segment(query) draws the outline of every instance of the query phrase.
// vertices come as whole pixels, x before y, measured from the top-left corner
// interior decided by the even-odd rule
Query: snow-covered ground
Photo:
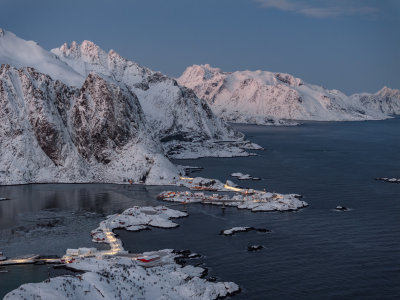
[[[347,211],[352,210],[344,206],[339,205],[337,206],[336,206],[334,210],[337,211]]]
[[[185,70],[181,77],[177,79],[178,83],[194,90],[197,96],[205,100],[209,103],[215,114],[230,122],[275,125],[286,120],[348,121],[384,119],[394,114],[400,114],[400,91],[385,87],[375,94],[357,94],[348,96],[337,90],[328,90],[322,87],[310,84],[289,74],[264,71],[247,71],[225,72],[207,65],[193,65]]]
[[[235,177],[240,180],[261,180],[261,178],[251,176],[250,174],[244,174],[240,172],[235,172],[230,175],[233,177]]]
[[[179,179],[173,182],[174,185],[187,187],[187,188],[195,190],[220,191],[229,191],[228,186],[217,179],[212,179],[200,177],[184,177],[180,176]]]
[[[219,299],[240,291],[239,286],[232,282],[211,282],[203,278],[206,272],[204,268],[188,265],[184,266],[177,263],[179,257],[192,258],[199,257],[195,254],[188,255],[168,249],[138,254],[131,254],[124,250],[122,242],[116,238],[112,230],[116,228],[122,228],[135,231],[151,226],[167,228],[178,226],[169,219],[187,216],[186,213],[160,206],[157,207],[132,207],[120,214],[108,216],[92,233],[94,241],[106,243],[110,246],[110,250],[99,251],[93,248],[68,249],[62,260],[72,269],[86,273],[74,276],[63,276],[52,278],[40,283],[31,283],[25,284],[7,294],[4,299],[114,299]]]
[[[195,159],[203,157],[218,157],[222,158],[233,157],[238,157],[251,156],[256,154],[247,152],[246,150],[264,150],[261,146],[246,140],[242,141],[213,141],[191,142],[179,142],[181,143],[172,142],[164,143],[163,146],[168,157],[176,159]]]
[[[79,259],[69,265],[70,268],[86,272],[82,275],[70,276],[63,276],[52,278],[40,283],[33,283],[25,284],[7,294],[4,300],[19,299],[40,299],[44,300],[63,299],[149,299],[218,299],[239,291],[239,286],[231,282],[210,282],[202,278],[203,268],[188,265],[183,267],[173,260],[178,256],[170,250],[159,251],[143,253],[144,256],[158,256],[160,261],[159,265],[147,269],[130,257],[115,256],[99,259],[95,257],[87,257]]]
[[[187,213],[170,209],[164,206],[150,207],[143,207],[136,206],[127,209],[120,214],[109,215],[105,220],[100,223],[99,227],[91,232],[92,238],[94,242],[98,242],[110,244],[111,251],[116,253],[123,250],[122,244],[120,240],[116,239],[114,234],[112,231],[115,229],[125,229],[129,231],[138,231],[146,229],[150,226],[162,228],[173,228],[179,225],[169,220],[172,218],[178,218],[187,216]]]
[[[234,227],[229,229],[223,230],[220,233],[220,234],[225,235],[234,235],[235,233],[244,232],[254,231],[263,232],[270,232],[270,230],[262,228],[246,227]]]
[[[400,183],[400,178],[389,178],[383,177],[385,178],[376,178],[376,180],[385,181],[385,182],[394,183]]]
[[[198,187],[197,185],[191,188],[196,190],[229,191],[233,191],[238,192],[232,196],[215,193],[211,195],[207,195],[202,192],[179,192],[167,191],[160,194],[158,198],[165,201],[184,203],[200,203],[224,206],[233,206],[242,209],[248,209],[254,211],[292,211],[309,206],[306,202],[299,199],[302,196],[295,194],[280,194],[248,189],[235,188],[225,184],[223,189],[212,188],[212,185]]]
[[[27,41],[20,38],[11,32],[6,31],[0,28],[0,64],[8,64],[17,68],[32,67],[43,73],[47,74],[53,78],[61,81],[68,85],[79,87],[83,84],[85,78],[62,61],[54,54],[44,49],[34,41]]]

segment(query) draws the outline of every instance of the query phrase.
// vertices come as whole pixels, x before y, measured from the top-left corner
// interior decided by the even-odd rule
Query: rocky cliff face
[[[85,41],[80,44],[74,42],[69,45],[65,44],[51,51],[83,77],[93,71],[106,77],[118,84],[122,84],[137,95],[149,124],[165,147],[168,154],[172,142],[183,143],[187,146],[191,143],[201,143],[205,141],[242,140],[243,136],[235,131],[228,125],[213,114],[206,101],[200,99],[189,89],[179,85],[176,80],[127,60],[112,50],[107,53],[90,41]]]
[[[79,45],[73,42],[69,48],[66,44],[50,53],[32,41],[26,41],[7,31],[0,30],[0,156],[0,184],[12,184],[38,182],[121,182],[129,180],[151,184],[167,184],[178,176],[179,171],[165,156],[180,158],[196,158],[206,156],[233,156],[248,155],[245,149],[254,149],[258,146],[243,140],[243,135],[234,131],[231,127],[214,115],[206,102],[200,99],[189,89],[178,85],[176,80],[127,60],[118,55],[115,51],[105,52],[92,42],[86,41]]]
[[[382,91],[372,95],[364,93],[362,97],[356,96],[348,96],[336,90],[327,90],[319,86],[309,84],[289,74],[260,71],[223,72],[219,69],[206,65],[195,65],[187,68],[177,82],[194,90],[198,97],[206,100],[216,114],[229,121],[238,122],[267,124],[276,123],[276,119],[332,121],[381,119],[387,118],[387,114],[394,114],[399,113],[397,109],[400,99],[394,91],[387,98]],[[391,104],[385,104],[388,100]]]
[[[0,184],[7,184],[37,182],[121,182],[131,179],[155,184],[166,183],[178,174],[177,170],[164,156],[159,142],[153,139],[136,95],[131,92],[109,82],[98,75],[90,73],[80,89],[68,86],[63,83],[37,71],[30,67],[19,69],[3,64],[0,69]]]

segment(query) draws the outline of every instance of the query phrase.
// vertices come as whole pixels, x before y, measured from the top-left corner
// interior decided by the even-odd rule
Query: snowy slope
[[[74,276],[66,275],[48,279],[42,282],[24,284],[7,294],[3,299],[8,300],[38,299],[45,300],[63,299],[84,300],[123,300],[132,299],[137,300],[141,299],[152,300],[201,300],[222,299],[240,291],[239,286],[232,282],[211,282],[204,278],[205,268],[190,265],[182,266],[174,261],[180,257],[169,249],[142,253],[146,257],[156,255],[161,257],[159,265],[151,268],[140,266],[138,262],[130,257],[119,256],[99,258],[95,257],[81,258],[67,267],[85,273]]]
[[[69,47],[66,43],[59,48],[50,50],[63,61],[80,74],[85,76],[91,71],[108,77],[115,82],[124,84],[137,95],[147,119],[154,131],[166,148],[166,153],[173,153],[177,151],[171,151],[171,141],[175,144],[179,143],[190,148],[196,148],[205,141],[242,140],[244,135],[233,131],[230,126],[214,115],[206,102],[196,97],[192,90],[181,86],[175,80],[164,75],[139,65],[122,57],[112,50],[107,53],[91,41],[84,41],[81,45],[73,41]],[[190,145],[193,141],[197,145]],[[197,157],[202,155],[198,152]]]
[[[369,109],[382,112],[383,114],[392,115],[396,115],[400,114],[400,90],[392,89],[385,86],[381,90],[374,94],[370,94],[366,93],[353,95],[351,96],[359,100],[363,106]]]
[[[267,124],[276,119],[303,120],[337,121],[381,119],[387,118],[387,114],[400,113],[392,107],[398,107],[400,101],[397,94],[393,91],[390,105],[383,105],[385,91],[372,95],[363,94],[364,98],[357,96],[348,96],[337,90],[327,90],[322,87],[306,83],[300,79],[288,74],[263,71],[239,71],[230,73],[222,71],[209,65],[194,65],[187,68],[179,79],[178,83],[193,89],[197,96],[206,100],[216,114],[229,121],[238,122]],[[384,109],[376,109],[382,105]]]
[[[23,40],[12,33],[4,30],[0,28],[0,64],[8,64],[18,68],[25,67],[33,67],[41,72],[49,75],[56,80],[60,80],[66,84],[79,87],[84,82],[85,78],[79,74],[70,67],[60,60],[55,55],[39,46],[36,42]]]
[[[132,178],[135,182],[144,181],[149,184],[167,183],[179,172],[165,157],[158,141],[153,140],[137,97],[131,92],[123,89],[119,86],[111,84],[96,74],[90,73],[80,89],[70,87],[43,74],[30,67],[17,69],[8,65],[1,65],[0,73],[0,184],[14,184],[38,182],[122,182]]]

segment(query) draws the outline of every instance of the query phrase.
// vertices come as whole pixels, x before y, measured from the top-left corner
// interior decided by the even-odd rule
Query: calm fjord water
[[[209,158],[176,162],[180,164],[201,166],[205,169],[195,175],[230,180],[230,173],[239,171],[263,178],[263,181],[241,181],[241,185],[256,188],[266,188],[277,192],[302,194],[311,206],[298,212],[286,213],[256,213],[229,207],[224,211],[219,207],[197,204],[188,206],[189,217],[177,220],[181,227],[174,229],[154,229],[137,233],[118,231],[126,249],[135,252],[165,248],[190,249],[206,256],[200,260],[210,269],[210,275],[222,280],[237,282],[244,290],[233,299],[396,299],[400,297],[400,185],[374,181],[375,177],[400,177],[400,117],[386,121],[323,123],[308,122],[298,127],[267,127],[244,125],[235,125],[237,129],[246,133],[249,139],[265,147],[265,151],[256,151],[258,156],[225,159]],[[116,212],[133,205],[151,205],[162,204],[154,198],[163,187],[103,185],[30,185],[26,186],[0,187],[0,197],[10,197],[14,200],[0,203],[0,250],[10,255],[26,253],[26,247],[31,252],[43,254],[62,254],[66,247],[91,245],[89,233],[105,215]],[[21,271],[10,267],[10,272],[0,274],[0,297],[22,282],[43,280],[47,275],[31,266],[26,268],[23,279],[10,274]],[[272,233],[240,233],[230,237],[218,235],[220,230],[234,226],[253,226],[271,229]],[[61,220],[54,228],[37,229],[33,224],[48,218]],[[260,252],[247,252],[247,245],[260,244],[266,246]],[[331,210],[338,205],[349,207],[351,211],[339,212]],[[29,240],[29,247],[23,244]],[[181,209],[179,205],[171,208]]]

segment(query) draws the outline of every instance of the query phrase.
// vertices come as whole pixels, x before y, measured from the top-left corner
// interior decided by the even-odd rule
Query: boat
[[[0,197],[0,201],[4,201],[11,200],[10,198]]]

